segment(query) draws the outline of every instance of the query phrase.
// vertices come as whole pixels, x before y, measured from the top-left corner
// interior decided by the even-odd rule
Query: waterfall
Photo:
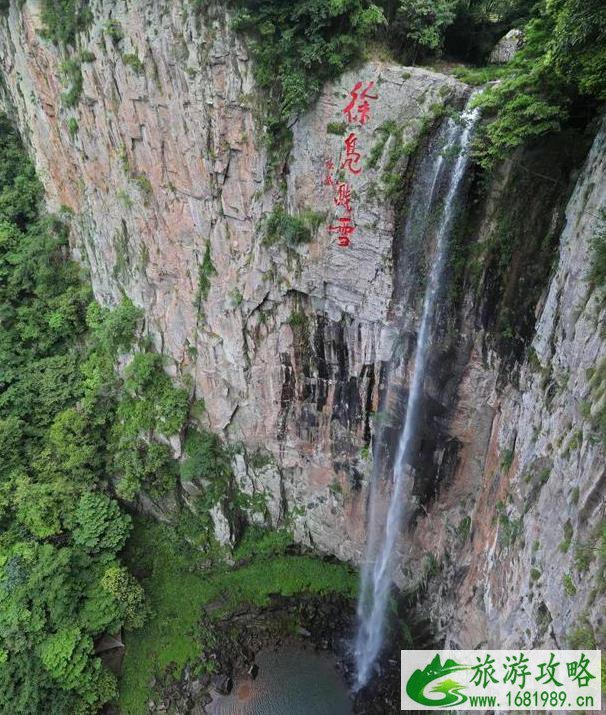
[[[418,416],[432,335],[432,322],[445,268],[449,235],[452,228],[459,192],[468,162],[467,150],[478,118],[478,109],[472,110],[467,107],[459,123],[450,118],[443,126],[442,145],[435,148],[429,158],[428,179],[418,196],[414,196],[404,231],[422,228],[428,228],[432,209],[439,201],[438,195],[441,182],[446,184],[441,214],[437,228],[435,254],[424,298],[422,315],[418,332],[405,416],[398,438],[392,477],[393,486],[386,519],[379,505],[381,481],[376,457],[371,491],[367,550],[358,605],[358,629],[355,645],[357,690],[367,683],[382,645],[386,613],[392,579],[393,554],[403,521],[405,500],[411,485],[410,473],[411,447],[418,425]],[[447,160],[454,151],[457,155],[455,160]],[[448,177],[444,176],[444,171],[450,171]]]

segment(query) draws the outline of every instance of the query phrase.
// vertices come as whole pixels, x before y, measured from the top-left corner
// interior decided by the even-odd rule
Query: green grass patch
[[[124,64],[129,67],[137,74],[142,74],[144,70],[144,64],[140,59],[137,53],[125,53],[122,57]]]
[[[462,66],[455,69],[454,74],[456,78],[464,82],[473,86],[481,86],[489,82],[494,81],[504,76],[505,71],[501,66],[493,65],[482,67],[466,67]]]
[[[559,546],[561,553],[568,553],[572,540],[573,536],[573,528],[569,519],[563,526],[563,531],[564,537],[562,541]]]
[[[568,597],[572,597],[577,594],[577,589],[575,585],[571,575],[567,573],[563,577],[563,583],[565,592]]]
[[[253,559],[239,568],[222,568],[205,572],[201,567],[202,555],[176,539],[174,528],[135,517],[133,534],[126,548],[126,561],[139,576],[147,594],[152,613],[143,630],[126,633],[124,666],[120,685],[119,704],[122,715],[136,715],[146,712],[153,676],[163,673],[169,665],[175,665],[178,672],[188,662],[199,656],[204,648],[213,646],[214,633],[200,626],[202,607],[220,599],[221,607],[212,613],[216,616],[224,615],[244,604],[263,606],[270,603],[270,594],[289,596],[306,593],[337,593],[354,597],[358,576],[346,565],[328,562],[309,556],[284,554],[284,549],[290,541],[282,532],[257,532],[248,536],[234,556]],[[200,670],[210,669],[210,664],[200,663]]]
[[[347,122],[329,122],[327,125],[326,130],[328,134],[332,134],[336,135],[341,136],[346,133],[347,127]]]
[[[324,217],[322,214],[308,210],[301,211],[296,215],[289,214],[282,205],[276,205],[265,221],[263,242],[268,245],[285,242],[288,246],[294,246],[310,242],[322,221]]]

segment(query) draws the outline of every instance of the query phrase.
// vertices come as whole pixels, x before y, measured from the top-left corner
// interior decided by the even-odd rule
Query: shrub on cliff
[[[295,215],[291,214],[282,206],[276,205],[265,221],[263,242],[267,245],[284,242],[290,246],[311,242],[314,233],[323,220],[323,215],[309,210],[302,211]]]
[[[336,77],[362,55],[366,40],[385,19],[381,9],[367,0],[304,0],[300,2],[290,2],[283,0],[237,0],[238,9],[233,22],[235,28],[249,35],[251,51],[255,64],[255,77],[259,86],[267,91],[267,103],[265,114],[270,148],[275,150],[288,140],[287,123],[296,113],[306,109],[318,95],[324,82]]]
[[[87,28],[92,20],[92,14],[90,10],[88,0],[41,0],[41,19],[44,25],[44,36],[57,44],[70,45],[75,44],[77,33]]]
[[[453,23],[460,0],[400,0],[393,20],[390,25],[389,34],[399,53],[406,62],[415,64],[418,59],[439,53],[443,44],[445,29]]]
[[[480,133],[476,148],[476,156],[482,165],[489,167],[506,156],[514,148],[533,138],[575,123],[581,126],[595,114],[598,104],[606,98],[606,5],[600,0],[541,0],[533,10],[533,16],[525,28],[525,44],[504,70],[501,81],[488,89],[476,100],[489,120]]]

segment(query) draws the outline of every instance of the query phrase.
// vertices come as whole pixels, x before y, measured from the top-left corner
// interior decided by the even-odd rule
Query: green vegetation
[[[306,330],[309,322],[308,316],[301,310],[297,309],[292,312],[289,317],[287,322],[293,329]]]
[[[148,200],[153,196],[153,187],[149,178],[146,174],[140,173],[132,175],[134,181],[144,196],[144,203],[147,205]]]
[[[567,553],[569,549],[572,542],[573,534],[573,528],[569,519],[564,525],[563,528],[564,537],[562,541],[559,546],[561,553]]]
[[[567,457],[573,452],[577,450],[581,447],[583,435],[581,430],[575,430],[572,434],[565,449],[562,454],[563,457]]]
[[[500,467],[504,472],[508,472],[513,462],[514,453],[513,449],[507,449],[502,452],[501,456]]]
[[[457,535],[462,542],[465,542],[470,534],[472,522],[471,518],[468,514],[467,516],[463,517],[459,523],[456,530],[457,531]]]
[[[66,108],[72,108],[76,106],[81,96],[83,85],[83,80],[80,60],[76,55],[62,62],[61,70],[64,81],[68,85],[68,89],[63,93],[62,97],[63,103]]]
[[[549,479],[550,475],[551,477],[551,472],[550,468],[546,467],[539,472],[538,479],[540,485],[542,485],[546,484]]]
[[[578,543],[575,548],[574,559],[576,567],[579,573],[586,573],[595,555],[595,547],[590,543]]]
[[[339,136],[344,135],[347,129],[347,122],[329,122],[327,125],[326,130],[328,134],[333,134]]]
[[[277,462],[274,457],[269,451],[267,451],[262,447],[249,456],[248,465],[258,471],[263,469],[268,466],[273,465]]]
[[[90,10],[88,0],[41,0],[41,18],[43,25],[42,36],[51,41],[62,48],[66,57],[61,66],[61,71],[68,88],[62,97],[65,107],[72,108],[76,106],[82,93],[83,81],[81,69],[81,63],[94,61],[95,57],[90,51],[84,51],[80,53],[70,54],[77,43],[77,35],[88,28],[92,20],[92,14]]]
[[[506,512],[506,507],[500,500],[496,505],[496,509],[499,527],[498,534],[498,541],[505,549],[513,545],[522,531],[522,517],[516,518],[511,518]]]
[[[152,615],[143,629],[127,634],[123,676],[120,687],[120,709],[126,715],[146,713],[150,678],[160,676],[170,667],[178,674],[189,661],[202,671],[212,671],[212,662],[198,657],[215,645],[216,636],[211,622],[201,618],[203,607],[213,605],[212,618],[218,618],[247,605],[262,606],[269,604],[271,594],[290,596],[302,593],[339,593],[353,597],[358,578],[347,566],[328,563],[312,557],[283,554],[291,542],[286,532],[267,532],[253,528],[233,554],[242,565],[233,569],[219,568],[209,572],[200,563],[200,555],[178,538],[170,527],[136,518],[134,531],[127,547],[126,558],[132,569],[143,572],[142,582],[149,597]]]
[[[124,34],[121,23],[118,21],[113,19],[108,21],[105,25],[104,32],[112,41],[116,45],[124,39]]]
[[[322,222],[324,215],[311,211],[303,211],[296,215],[289,214],[281,205],[276,205],[266,220],[264,228],[265,233],[264,240],[267,246],[280,242],[284,242],[290,246],[294,246],[311,241],[314,232]]]
[[[124,172],[128,177],[137,187],[143,195],[144,204],[146,207],[153,196],[153,186],[150,179],[145,173],[135,171],[130,163],[126,146],[122,143],[117,152],[117,157]],[[124,201],[125,206],[129,207],[132,202],[128,197],[128,201]]]
[[[2,119],[0,125],[0,294],[3,327],[0,345],[0,434],[3,458],[0,470],[0,648],[5,656],[0,665],[0,710],[5,712],[92,713],[115,695],[116,680],[93,654],[93,639],[127,624],[140,625],[133,613],[144,614],[141,588],[119,563],[118,556],[130,530],[130,520],[108,493],[106,477],[108,425],[112,422],[117,382],[113,369],[117,352],[128,348],[140,314],[128,301],[111,313],[91,302],[90,290],[81,283],[78,267],[67,259],[67,233],[57,219],[38,212],[41,190],[33,169],[8,123]]]
[[[383,155],[387,144],[389,148],[382,165],[381,180],[381,187],[386,198],[390,199],[397,204],[405,185],[402,176],[400,161],[405,157],[409,156],[415,152],[419,139],[429,128],[432,121],[428,118],[421,128],[420,136],[414,142],[405,142],[403,137],[404,133],[404,127],[393,120],[386,121],[376,129],[377,139],[371,148],[366,165],[374,169]]]
[[[41,0],[41,19],[44,26],[43,36],[56,44],[66,46],[75,45],[77,34],[88,28],[92,19],[92,15],[89,6],[88,0]]]
[[[133,204],[132,200],[127,192],[123,189],[119,189],[116,193],[116,196],[122,205],[126,209],[130,209]]]
[[[407,63],[415,64],[418,60],[439,54],[443,46],[445,30],[452,24],[456,16],[459,0],[399,0],[398,6],[389,28],[389,33],[393,44],[397,47],[398,53]]]
[[[476,146],[476,157],[483,166],[489,167],[509,154],[513,148],[544,134],[558,130],[576,121],[589,118],[594,114],[598,103],[606,98],[606,5],[600,0],[542,0],[533,7],[531,16],[524,28],[525,41],[523,47],[505,68],[500,83],[490,87],[476,101],[490,120],[481,131]]]
[[[116,411],[116,420],[111,431],[111,442],[114,472],[119,476],[117,492],[123,499],[133,499],[142,488],[152,496],[160,496],[174,489],[177,473],[171,450],[162,438],[182,432],[188,415],[188,396],[185,390],[175,388],[163,368],[161,355],[141,352],[136,354],[125,370],[124,389]]]
[[[584,621],[573,629],[569,636],[568,644],[571,649],[585,649],[592,650],[596,648],[596,641],[593,629],[588,621]]]
[[[276,152],[290,147],[290,132],[287,123],[296,113],[306,109],[318,95],[324,82],[336,77],[361,56],[365,41],[384,20],[381,9],[367,0],[342,0],[328,3],[309,0],[290,4],[279,0],[237,0],[238,10],[234,19],[234,27],[251,37],[250,47],[255,64],[255,78],[259,86],[267,91],[267,101],[263,119],[267,127],[269,148],[277,160]]]
[[[125,65],[129,67],[137,74],[142,74],[144,70],[144,64],[140,59],[137,53],[126,53],[122,55],[122,59]]]
[[[576,594],[577,590],[571,575],[567,573],[563,577],[564,592],[568,597],[572,597]]]
[[[364,461],[371,461],[372,459],[372,455],[370,445],[365,445],[360,449],[359,454],[360,459]]]
[[[588,372],[589,383],[591,391],[591,403],[592,401],[591,413],[592,423],[599,433],[603,443],[606,445],[606,358],[599,363],[597,367]]]
[[[405,64],[415,64],[419,62],[430,62],[443,55],[477,65],[485,64],[497,40],[511,28],[523,26],[530,14],[535,0],[382,0],[380,4],[388,21],[377,31],[378,39],[390,48],[395,56]]]
[[[73,139],[77,135],[79,127],[77,119],[74,117],[70,117],[67,122],[67,127],[69,135]]]
[[[185,481],[190,481],[196,479],[209,482],[211,486],[207,487],[206,495],[212,494],[208,507],[212,506],[224,492],[224,486],[231,475],[231,468],[228,454],[225,451],[217,435],[209,432],[192,432],[186,437],[184,449],[185,458],[180,467],[181,478]],[[215,488],[211,487],[214,482]]]
[[[387,22],[376,23],[374,36],[405,63],[430,62],[444,53],[451,59],[461,60],[473,66],[454,70],[461,79],[476,85],[499,79],[500,83],[492,85],[476,101],[489,121],[480,127],[475,147],[476,159],[487,168],[509,155],[512,149],[546,134],[573,127],[581,128],[596,115],[599,105],[606,97],[606,5],[600,0],[385,0],[379,2]],[[486,67],[488,57],[497,40],[511,28],[521,28],[524,33],[524,44],[512,61],[502,67]]]
[[[490,65],[486,67],[459,67],[454,70],[455,76],[462,81],[473,86],[481,86],[493,81],[497,80],[506,73],[506,69],[497,65]]]
[[[210,280],[213,275],[216,275],[216,270],[213,264],[210,251],[210,243],[207,242],[203,259],[199,269],[198,294],[198,307],[200,307],[203,301],[208,297],[208,293],[210,289]]]

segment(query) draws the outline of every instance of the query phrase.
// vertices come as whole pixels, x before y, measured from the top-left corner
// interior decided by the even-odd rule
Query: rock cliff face
[[[64,107],[63,53],[39,35],[39,9],[31,0],[0,21],[0,49],[4,104],[20,125],[44,181],[51,209],[69,208],[74,254],[89,267],[96,298],[111,306],[127,295],[146,312],[146,330],[176,379],[190,381],[192,396],[205,399],[207,427],[244,446],[233,462],[241,489],[265,495],[274,525],[290,515],[298,540],[357,563],[364,550],[366,498],[371,466],[367,453],[394,346],[403,352],[401,390],[406,390],[407,359],[414,337],[423,280],[423,261],[431,256],[431,245],[413,252],[402,233],[402,216],[425,148],[445,111],[460,108],[470,89],[447,75],[373,60],[325,88],[312,109],[293,123],[293,145],[281,182],[270,181],[251,65],[244,42],[232,30],[223,4],[212,4],[202,15],[170,1],[93,2],[93,23],[78,39],[87,61],[82,63],[82,96],[74,109]],[[410,526],[410,554],[402,560],[401,584],[415,583],[419,562],[438,562],[430,611],[440,632],[463,647],[488,642],[506,647],[528,629],[532,641],[566,643],[566,631],[586,616],[597,626],[604,595],[592,595],[599,575],[594,563],[580,576],[573,563],[576,546],[591,543],[604,512],[604,452],[593,433],[587,407],[597,389],[586,373],[606,356],[603,304],[584,279],[590,242],[606,198],[604,131],[598,137],[568,204],[558,265],[527,329],[533,337],[530,358],[515,364],[515,378],[487,335],[491,303],[486,276],[479,293],[469,290],[445,307],[427,391],[429,415],[416,486],[419,508]],[[338,163],[346,134],[341,125],[350,91],[358,81],[375,83],[369,122],[356,130],[364,171],[351,177],[356,233],[350,248],[340,248],[329,227],[337,217],[325,162]],[[566,178],[528,201],[528,231],[558,233]],[[312,241],[294,246],[268,241],[263,220],[280,205],[313,225]],[[474,210],[472,243],[489,243],[506,176],[495,182]],[[570,571],[577,595],[567,596],[562,574]],[[533,270],[518,275],[532,282]]]
[[[595,417],[603,402],[603,381],[599,368],[606,356],[604,337],[605,306],[602,294],[587,281],[591,238],[603,227],[602,212],[606,198],[606,125],[602,124],[565,210],[565,226],[559,239],[559,258],[537,312],[537,322],[527,359],[515,371],[505,370],[495,354],[485,350],[483,338],[477,334],[458,392],[448,429],[461,445],[457,463],[449,482],[416,525],[417,559],[424,549],[438,555],[440,571],[434,582],[440,593],[428,609],[447,640],[461,647],[516,647],[526,643],[566,647],[576,630],[590,623],[599,641],[604,638],[604,576],[597,549],[604,522],[606,477],[603,442],[595,433]]]

